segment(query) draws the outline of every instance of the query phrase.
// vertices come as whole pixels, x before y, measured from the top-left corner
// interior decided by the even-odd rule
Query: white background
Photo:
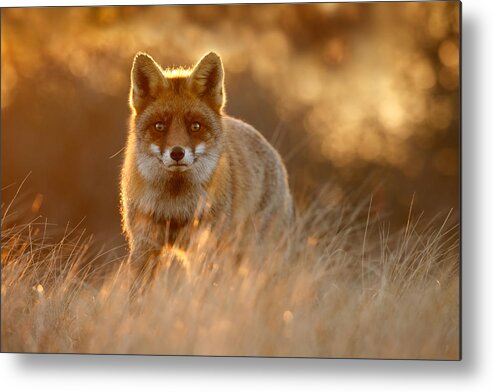
[[[463,226],[463,360],[458,362],[340,360],[315,360],[224,358],[140,357],[119,356],[29,355],[0,354],[0,388],[5,391],[96,391],[203,390],[226,391],[261,390],[310,391],[314,390],[385,391],[480,391],[493,390],[492,303],[493,260],[491,256],[493,247],[493,188],[491,184],[493,165],[493,129],[491,119],[493,111],[492,93],[493,89],[493,0],[463,0]],[[1,0],[1,6],[42,5],[137,4],[136,0],[77,1],[57,0]],[[156,0],[143,0],[140,4],[162,4],[168,2]],[[196,1],[176,1],[180,3],[196,3]]]

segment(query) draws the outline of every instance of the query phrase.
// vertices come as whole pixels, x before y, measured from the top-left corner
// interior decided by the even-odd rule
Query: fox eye
[[[165,126],[163,122],[158,122],[154,124],[154,129],[158,132],[163,132],[165,130]]]
[[[192,123],[190,128],[192,132],[196,132],[200,130],[201,126],[201,124],[200,123],[195,121],[195,122]]]

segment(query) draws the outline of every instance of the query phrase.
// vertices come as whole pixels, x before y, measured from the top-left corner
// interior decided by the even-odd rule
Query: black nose
[[[182,147],[176,146],[172,148],[170,154],[171,158],[177,162],[179,162],[185,155],[185,151]]]

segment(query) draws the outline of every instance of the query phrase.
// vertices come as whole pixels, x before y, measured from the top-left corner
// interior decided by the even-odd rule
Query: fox
[[[129,247],[129,263],[141,271],[150,263],[150,259],[158,257],[164,247],[170,246],[196,227],[195,222],[204,222],[219,236],[233,233],[245,237],[255,232],[255,238],[279,238],[291,223],[294,214],[292,196],[289,188],[287,171],[279,154],[260,132],[250,125],[225,113],[224,69],[220,56],[213,52],[206,54],[191,68],[162,68],[149,54],[138,52],[134,58],[131,73],[129,104],[131,111],[121,177],[121,209],[123,228]]]

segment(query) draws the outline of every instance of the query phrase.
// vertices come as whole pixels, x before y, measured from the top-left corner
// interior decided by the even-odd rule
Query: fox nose
[[[177,162],[179,162],[185,155],[185,151],[182,147],[178,146],[176,146],[172,148],[170,154],[171,158]]]

